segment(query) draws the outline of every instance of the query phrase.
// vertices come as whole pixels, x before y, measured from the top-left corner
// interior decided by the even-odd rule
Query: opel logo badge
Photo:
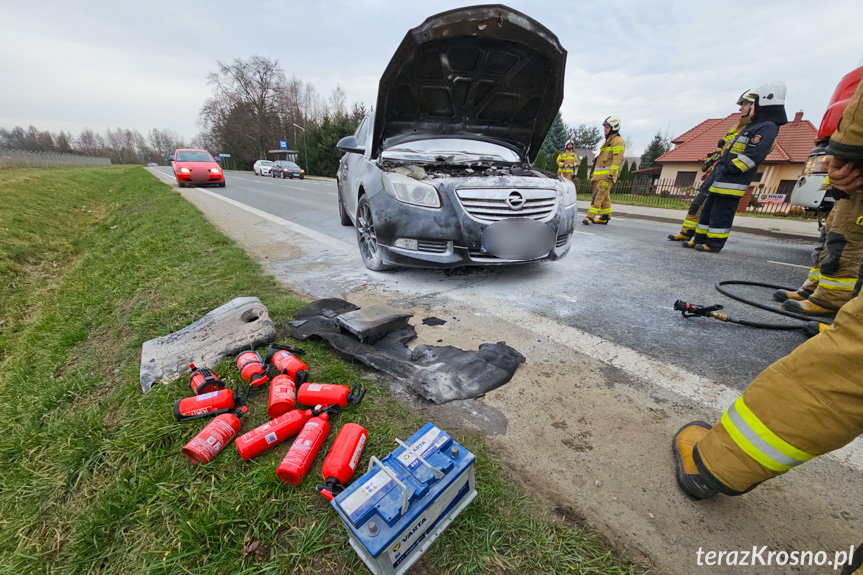
[[[525,205],[526,201],[524,197],[517,191],[513,191],[507,198],[505,202],[512,210],[517,211],[521,209]]]

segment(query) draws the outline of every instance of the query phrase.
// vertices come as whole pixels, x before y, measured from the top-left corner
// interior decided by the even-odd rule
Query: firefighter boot
[[[589,216],[586,216],[582,222],[584,225],[588,225],[592,223],[598,223],[594,221],[594,219]]]
[[[689,241],[683,241],[680,245],[685,248],[695,248],[696,245],[700,245],[701,244],[696,244],[694,240],[690,239]]]
[[[714,253],[718,253],[720,252],[722,248],[711,248],[709,247],[705,244],[698,244],[693,247],[697,251]]]
[[[677,483],[687,496],[697,500],[707,499],[715,496],[718,492],[706,483],[699,474],[693,456],[694,449],[697,443],[712,427],[703,421],[693,421],[682,427],[675,435],[672,442],[672,448],[675,455]]]
[[[791,291],[780,289],[774,292],[772,297],[775,301],[782,302],[787,300],[802,301],[807,299],[813,293],[810,291],[801,289],[795,291]]]
[[[690,240],[694,235],[694,231],[690,230],[685,231],[687,232],[680,232],[676,234],[670,234],[666,237],[672,241],[679,241]]]
[[[599,216],[594,222],[596,224],[608,225],[610,219],[609,217]]]
[[[810,315],[826,316],[827,315],[836,315],[838,309],[826,308],[811,302],[807,298],[801,301],[797,301],[789,299],[782,304],[781,309],[792,312]]]
[[[860,545],[854,552],[852,557],[844,567],[841,575],[863,575],[863,545]],[[834,566],[835,568],[839,566]]]

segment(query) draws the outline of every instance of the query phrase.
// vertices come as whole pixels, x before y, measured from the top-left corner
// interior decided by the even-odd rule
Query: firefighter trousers
[[[691,237],[694,235],[703,207],[708,195],[707,192],[703,192],[699,191],[688,208],[687,215],[682,223],[681,234]]]
[[[610,191],[613,183],[609,180],[595,182],[594,186],[592,202],[589,208],[587,217],[592,220],[596,219],[603,220],[609,220],[612,212],[610,197]]]
[[[834,324],[764,370],[724,414],[721,419],[697,444],[693,456],[700,476],[720,492],[730,495],[740,495],[765,480],[781,474],[813,458],[844,446],[863,432],[863,298],[855,297],[839,311]]]
[[[740,197],[721,194],[709,193],[704,203],[696,229],[696,233],[693,240],[695,244],[703,244],[712,249],[721,249],[725,244],[730,233]]]
[[[813,303],[828,309],[838,309],[850,300],[858,280],[863,251],[863,198],[856,194],[849,199],[840,199],[835,202],[821,235],[821,240],[816,248],[816,259],[807,281],[801,289],[813,292],[808,299]]]

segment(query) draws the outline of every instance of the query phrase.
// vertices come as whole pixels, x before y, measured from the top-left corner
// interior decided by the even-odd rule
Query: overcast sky
[[[406,31],[434,13],[473,3],[354,0],[256,2],[186,1],[137,3],[94,0],[23,2],[0,0],[0,128],[34,125],[40,130],[69,130],[76,136],[84,126],[102,132],[107,128],[171,129],[190,139],[198,133],[197,114],[210,92],[205,78],[218,62],[259,55],[278,60],[286,72],[312,84],[325,96],[338,84],[346,91],[348,104],[358,101],[374,105],[379,77]],[[863,58],[863,4],[860,0],[713,2],[654,0],[650,1],[508,0],[508,5],[540,21],[557,35],[568,54],[562,115],[568,124],[600,124],[608,114],[622,117],[622,135],[630,137],[635,149],[626,155],[638,155],[658,130],[676,136],[708,117],[722,117],[736,110],[733,102],[744,89],[777,79],[788,85],[787,107],[790,117],[800,109],[817,125],[836,83]]]

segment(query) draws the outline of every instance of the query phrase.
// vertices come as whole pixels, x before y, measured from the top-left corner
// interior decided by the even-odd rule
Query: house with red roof
[[[778,194],[790,194],[803,169],[814,144],[817,130],[811,122],[803,119],[803,111],[797,113],[792,121],[780,127],[778,136],[770,153],[759,167],[753,185]],[[703,173],[701,169],[703,160],[715,150],[718,142],[739,120],[741,114],[735,113],[721,119],[708,119],[672,140],[675,147],[667,153],[659,157],[656,161],[662,168],[659,179],[683,187],[700,185]]]

